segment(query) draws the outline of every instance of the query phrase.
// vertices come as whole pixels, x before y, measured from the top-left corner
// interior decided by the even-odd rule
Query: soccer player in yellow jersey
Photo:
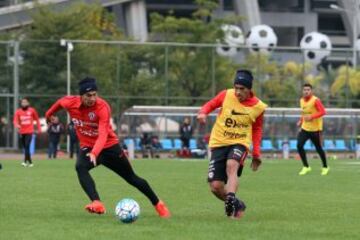
[[[322,117],[326,114],[325,109],[319,98],[313,95],[312,85],[308,83],[303,85],[302,95],[304,96],[300,100],[301,113],[301,117],[298,122],[298,126],[302,128],[301,129],[298,135],[297,142],[297,149],[302,161],[303,167],[299,174],[300,176],[305,175],[311,171],[311,168],[308,163],[304,146],[307,140],[310,139],[314,145],[321,159],[323,167],[321,171],[321,175],[327,175],[329,171],[329,168],[327,164],[326,155],[322,147],[322,139],[323,121]]]
[[[220,110],[210,136],[209,146],[211,149],[211,157],[209,165],[208,180],[211,190],[216,197],[225,202],[225,212],[227,216],[235,218],[241,218],[246,208],[245,203],[235,196],[238,188],[238,178],[242,172],[245,160],[251,144],[254,146],[252,151],[253,157],[251,165],[253,172],[257,170],[261,163],[260,156],[260,148],[262,136],[262,130],[263,114],[267,106],[251,92],[253,77],[250,71],[244,70],[237,70],[234,82],[234,87],[231,89],[223,90],[219,94],[204,105],[199,112],[197,117],[200,122],[204,123],[208,114],[218,108],[220,108]]]

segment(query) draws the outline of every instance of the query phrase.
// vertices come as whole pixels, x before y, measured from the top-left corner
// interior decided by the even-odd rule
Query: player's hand
[[[309,115],[303,117],[304,121],[311,121],[312,119],[313,118]]]
[[[203,113],[199,113],[197,116],[197,120],[202,124],[205,124],[207,116],[207,115]]]
[[[251,164],[250,168],[251,167],[253,171],[257,171],[262,162],[260,158],[253,158]]]
[[[96,160],[96,156],[92,153],[87,153],[86,156],[88,156],[91,163],[92,162],[94,165],[95,167],[97,165]]]
[[[297,127],[300,127],[302,123],[302,121],[300,119],[297,123]]]

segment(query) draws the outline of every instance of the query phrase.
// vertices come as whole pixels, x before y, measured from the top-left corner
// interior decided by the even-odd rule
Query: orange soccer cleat
[[[85,206],[85,209],[90,213],[104,214],[106,211],[105,207],[102,202],[98,200],[94,200],[93,202]]]
[[[155,208],[158,214],[161,218],[169,218],[171,216],[170,212],[164,202],[160,200],[156,205]]]

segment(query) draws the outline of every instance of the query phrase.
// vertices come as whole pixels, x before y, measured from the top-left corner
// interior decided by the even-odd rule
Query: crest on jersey
[[[94,112],[90,112],[89,111],[88,116],[90,120],[94,120],[96,116]]]

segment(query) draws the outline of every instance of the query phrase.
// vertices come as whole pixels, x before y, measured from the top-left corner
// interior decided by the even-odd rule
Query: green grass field
[[[159,219],[147,199],[117,176],[104,167],[99,167],[91,172],[96,181],[99,192],[107,208],[107,213],[101,216],[89,214],[82,209],[88,200],[79,185],[74,169],[74,162],[70,160],[37,161],[34,168],[23,168],[18,160],[1,160],[3,168],[0,172],[0,240],[31,239],[87,239],[252,239],[292,239],[360,239],[360,163],[353,160],[330,160],[331,172],[327,177],[320,176],[320,160],[310,160],[313,170],[309,175],[302,177],[297,176],[301,164],[294,160],[265,160],[260,171],[253,173],[247,166],[240,180],[239,196],[246,202],[248,208],[244,217],[240,220],[231,220],[224,216],[223,203],[219,201],[209,192],[206,180],[208,161],[152,160],[133,160],[133,165],[139,175],[146,178],[161,198],[166,201],[173,215],[171,219]],[[137,222],[130,224],[123,224],[114,218],[114,208],[118,200],[126,197],[134,198],[141,206],[141,215]]]

